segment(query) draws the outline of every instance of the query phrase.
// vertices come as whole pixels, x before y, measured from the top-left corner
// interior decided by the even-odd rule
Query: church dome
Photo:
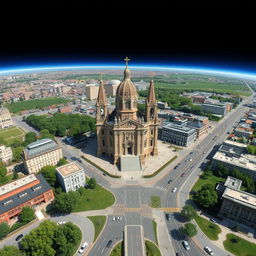
[[[135,86],[131,80],[130,79],[130,72],[128,68],[126,68],[124,72],[124,77],[123,81],[119,84],[116,95],[117,97],[128,98],[137,98],[137,91]]]

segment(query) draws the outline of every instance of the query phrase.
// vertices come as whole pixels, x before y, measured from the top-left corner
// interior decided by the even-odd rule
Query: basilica
[[[138,96],[136,88],[131,79],[131,74],[128,68],[128,58],[126,58],[126,67],[124,71],[124,77],[122,81],[118,86],[116,93],[116,107],[110,114],[108,110],[108,104],[102,79],[100,82],[98,97],[96,103],[96,114],[97,146],[97,156],[107,155],[112,159],[114,164],[119,164],[120,157],[130,155],[139,157],[141,164],[145,164],[145,160],[149,155],[158,155],[157,142],[159,122],[157,116],[157,104],[153,80],[151,80],[146,101],[145,114],[141,113],[137,108]]]

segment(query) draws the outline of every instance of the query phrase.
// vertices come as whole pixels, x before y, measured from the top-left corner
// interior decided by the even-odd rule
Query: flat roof
[[[51,188],[42,175],[43,174],[38,174],[37,177],[40,182],[40,183],[27,189],[22,191],[7,198],[3,200],[1,200],[0,205],[0,214],[1,214],[10,210],[34,198],[50,190]]]
[[[238,203],[254,209],[256,209],[256,195],[251,194],[243,191],[241,191],[234,189],[230,188],[226,188],[222,196],[222,197]]]
[[[256,171],[256,157],[251,155],[245,154],[238,158],[233,156],[228,156],[224,153],[222,152],[217,151],[213,157],[213,159],[214,159],[227,163],[240,167],[251,170],[252,171]]]
[[[182,126],[176,125],[172,123],[170,123],[162,127],[164,128],[177,131],[183,132],[187,133],[195,131],[193,132],[195,132],[197,131],[193,128],[188,127],[186,126]]]
[[[230,140],[225,140],[223,144],[226,144],[238,147],[243,148],[247,148],[247,145],[245,144]]]
[[[56,168],[56,169],[63,177],[68,176],[79,171],[83,170],[83,169],[77,162],[73,161],[74,162],[71,162],[62,166]]]
[[[224,184],[224,186],[234,189],[235,189],[239,190],[242,184],[242,180],[235,178],[231,176],[228,176]]]
[[[26,176],[11,182],[4,185],[0,187],[0,196],[5,194],[18,188],[28,184],[38,179],[37,178],[35,175],[36,174],[31,174],[27,176]]]

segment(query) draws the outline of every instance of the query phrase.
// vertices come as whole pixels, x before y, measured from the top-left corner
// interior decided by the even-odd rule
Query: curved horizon
[[[201,73],[215,75],[219,75],[239,78],[243,78],[247,79],[256,80],[256,71],[255,73],[232,69],[217,69],[209,67],[208,68],[204,67],[194,66],[179,66],[169,65],[171,66],[163,65],[129,65],[130,70],[137,70],[160,71],[171,71],[182,72]],[[97,65],[81,64],[73,64],[60,65],[56,64],[56,67],[54,64],[50,66],[43,66],[45,65],[37,66],[27,66],[8,69],[8,68],[4,69],[0,69],[0,76],[5,76],[5,75],[25,73],[48,71],[56,71],[90,69],[119,69],[123,70],[126,65],[117,65],[101,64]]]

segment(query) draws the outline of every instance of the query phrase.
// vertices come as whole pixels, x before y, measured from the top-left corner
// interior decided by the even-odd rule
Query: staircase
[[[139,156],[131,155],[127,155],[125,156],[121,156],[120,159],[120,168],[122,172],[125,171],[142,171],[141,166],[140,160]]]

